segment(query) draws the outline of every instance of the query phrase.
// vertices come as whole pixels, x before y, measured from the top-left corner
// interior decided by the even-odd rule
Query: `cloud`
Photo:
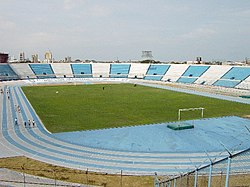
[[[83,4],[84,2],[84,0],[64,0],[63,4],[63,8],[66,10],[71,10],[78,6],[79,4]]]
[[[233,13],[234,16],[237,16],[241,18],[245,18],[249,19],[250,15],[250,10],[248,9],[246,10],[241,10]]]
[[[15,29],[16,25],[15,23],[1,16],[0,17],[0,30],[4,31],[9,30]]]
[[[51,33],[47,32],[40,31],[40,32],[31,33],[31,34],[26,37],[29,38],[30,43],[32,43],[36,45],[51,45],[56,42],[61,42],[59,41],[63,39],[59,33],[59,35],[55,33],[49,32]]]
[[[107,16],[111,13],[111,10],[107,7],[99,5],[95,5],[97,6],[94,6],[89,9],[89,13],[90,15],[98,17]]]
[[[196,28],[192,30],[187,33],[181,35],[181,38],[184,39],[199,39],[208,38],[216,34],[216,30],[208,27],[199,27],[201,28]]]

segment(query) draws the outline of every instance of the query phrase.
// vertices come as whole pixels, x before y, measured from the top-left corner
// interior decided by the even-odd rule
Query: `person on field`
[[[35,122],[33,118],[32,123],[34,128],[35,126]]]
[[[18,113],[22,112],[21,111],[21,109],[19,105],[17,107]]]

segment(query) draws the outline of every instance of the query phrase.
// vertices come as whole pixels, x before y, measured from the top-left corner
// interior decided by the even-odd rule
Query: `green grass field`
[[[176,92],[137,85],[135,88],[132,84],[109,84],[102,85],[95,84],[85,85],[71,86],[67,85],[63,86],[35,86],[22,88],[31,103],[48,130],[52,132],[63,132],[83,130],[97,129],[135,125],[147,124],[174,121],[176,121],[178,116],[178,108],[184,108],[205,107],[204,117],[214,117],[234,115],[241,116],[250,114],[250,105],[209,98],[200,96]],[[200,111],[194,112],[185,112],[182,116],[183,120],[200,118]]]

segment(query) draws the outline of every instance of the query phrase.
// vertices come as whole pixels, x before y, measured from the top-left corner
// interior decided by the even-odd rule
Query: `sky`
[[[128,0],[124,1],[112,0],[0,0],[0,52],[7,52],[11,56],[18,58],[21,51],[25,52],[26,58],[31,58],[31,54],[39,54],[39,59],[43,60],[45,51],[50,50],[56,60],[64,59],[67,55],[75,59],[116,60],[124,61],[131,60],[141,60],[142,51],[147,50],[151,50],[155,60],[166,61],[179,61],[194,60],[200,55],[205,61],[218,60],[243,60],[247,57],[250,57],[250,0],[134,0]]]

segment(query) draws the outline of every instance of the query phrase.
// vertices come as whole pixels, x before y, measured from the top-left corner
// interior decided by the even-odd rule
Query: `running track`
[[[0,99],[1,106],[0,111],[1,116],[0,121],[1,132],[0,139],[2,144],[18,154],[41,161],[56,165],[72,168],[100,172],[117,174],[123,171],[123,174],[140,175],[152,175],[156,172],[161,175],[169,175],[186,172],[194,169],[196,166],[205,165],[209,163],[206,153],[171,153],[137,152],[121,151],[101,149],[82,146],[71,143],[65,142],[54,137],[46,130],[28,101],[25,96],[20,87],[6,87],[5,85],[4,90],[5,94],[1,94]],[[227,153],[215,152],[210,152],[209,154],[212,159],[215,158],[219,159],[228,156]],[[23,124],[24,121],[28,121],[28,119],[34,119],[36,123],[36,128],[25,128]],[[20,105],[22,113],[18,113],[15,109],[15,105]],[[14,120],[17,116],[19,125],[14,125]],[[7,98],[6,90],[9,90],[10,95],[10,99]],[[250,163],[247,159],[245,162]]]

